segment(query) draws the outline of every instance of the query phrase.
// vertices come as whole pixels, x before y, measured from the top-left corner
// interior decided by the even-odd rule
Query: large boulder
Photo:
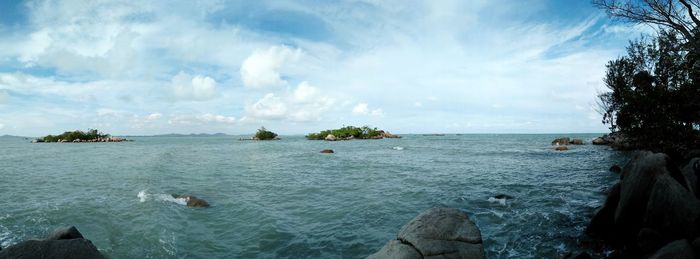
[[[570,141],[570,144],[575,145],[584,145],[584,141],[581,139],[574,139]]]
[[[691,259],[694,258],[698,258],[698,256],[693,249],[693,248],[688,240],[682,239],[684,240],[677,240],[668,244],[657,251],[649,259],[674,259],[687,258]]]
[[[652,189],[658,176],[663,175],[667,175],[679,182],[683,187],[687,186],[685,179],[678,168],[673,163],[667,155],[659,153],[641,152],[631,160],[625,166],[621,175],[620,194],[620,200],[615,213],[615,224],[626,238],[633,238],[642,226]]]
[[[561,137],[563,138],[558,138],[552,141],[551,145],[568,145],[570,142],[570,138],[566,137]]]
[[[40,259],[44,258],[69,259],[80,259],[84,258],[88,259],[97,258],[95,259],[105,258],[89,240],[83,238],[82,234],[73,227],[58,230],[44,240],[28,240],[0,250],[0,258],[27,259]]]
[[[697,221],[700,215],[700,201],[697,200],[694,195],[669,175],[665,174],[657,177],[653,186],[646,209],[644,221],[644,226],[658,230],[663,238],[667,240],[673,240],[681,238],[689,238],[694,237],[697,233]]]
[[[367,259],[377,259],[390,258],[413,259],[423,259],[422,255],[413,247],[410,245],[404,244],[398,240],[391,240],[383,247],[377,252],[367,257]]]
[[[338,140],[338,138],[332,134],[328,134],[325,138],[326,141],[334,141]]]
[[[610,143],[606,141],[606,140],[601,137],[598,137],[594,139],[593,138],[592,143],[594,145],[606,145]]]
[[[597,210],[586,229],[586,233],[592,236],[601,238],[605,240],[612,241],[617,241],[615,227],[615,212],[617,208],[620,197],[620,182],[611,187],[605,202],[602,207]]]
[[[457,209],[451,208],[433,208],[422,213],[401,228],[399,232],[397,240],[393,240],[378,252],[368,258],[403,258],[397,255],[407,255],[414,256],[416,255],[408,251],[408,247],[415,249],[422,258],[472,258],[481,259],[486,258],[484,252],[480,231],[476,225],[470,221],[467,214]]]
[[[687,165],[682,169],[683,175],[689,183],[689,188],[696,198],[700,198],[700,183],[699,179],[700,169],[700,158],[695,157],[691,159]]]

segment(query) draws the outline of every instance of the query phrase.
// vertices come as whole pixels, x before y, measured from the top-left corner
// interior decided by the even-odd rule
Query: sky
[[[210,133],[249,134],[262,126],[281,134],[303,134],[346,125],[369,125],[397,133],[575,133],[607,131],[595,109],[596,94],[606,89],[602,81],[607,61],[623,55],[628,41],[640,36],[640,28],[613,21],[587,1],[526,0],[422,1],[364,0],[342,1],[301,0],[297,1],[55,1],[0,1],[0,135],[41,136],[70,130],[94,128],[115,135],[144,135],[174,133]]]

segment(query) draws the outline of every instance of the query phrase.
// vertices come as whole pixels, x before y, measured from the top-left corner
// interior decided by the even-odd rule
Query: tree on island
[[[339,139],[375,139],[387,137],[392,138],[397,138],[398,136],[390,134],[382,130],[378,130],[377,128],[371,128],[368,126],[358,127],[351,126],[347,126],[337,129],[329,130],[325,130],[318,133],[311,133],[305,136],[308,140],[324,140],[328,135],[332,135]]]
[[[599,94],[599,110],[603,115],[603,123],[609,125],[612,132],[622,132],[628,139],[629,148],[649,150],[666,153],[679,159],[687,151],[698,147],[700,132],[700,44],[698,31],[700,27],[697,11],[700,7],[700,1],[694,0],[662,1],[654,0],[632,1],[599,0],[594,3],[604,9],[613,17],[636,23],[656,25],[662,27],[657,35],[646,37],[630,42],[626,55],[608,63],[604,82],[611,91]]]
[[[108,138],[111,136],[108,134],[104,134],[100,132],[96,129],[89,129],[85,132],[79,130],[73,131],[67,131],[59,135],[48,135],[40,139],[46,142],[57,142],[62,141],[67,142],[71,142],[75,140],[79,140],[86,141],[104,138]]]
[[[270,131],[268,131],[264,126],[259,129],[258,130],[255,135],[255,139],[260,140],[272,140],[277,138],[275,137],[279,136],[275,133]]]

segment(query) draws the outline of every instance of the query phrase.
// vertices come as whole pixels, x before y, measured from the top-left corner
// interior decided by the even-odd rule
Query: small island
[[[358,127],[350,126],[346,126],[338,129],[329,130],[325,130],[318,133],[311,133],[305,136],[308,140],[321,140],[334,141],[341,140],[364,139],[372,139],[395,138],[400,138],[400,136],[392,134],[387,131],[379,130],[375,127],[376,128],[371,128],[368,126]]]
[[[279,140],[278,135],[278,134],[268,130],[263,126],[257,131],[254,137],[246,139],[247,138],[240,138],[239,140],[243,141],[244,140]]]
[[[84,132],[79,130],[71,131],[67,131],[59,135],[49,135],[33,140],[32,143],[50,143],[48,142],[62,143],[71,142],[69,143],[88,142],[114,142],[133,141],[118,137],[114,137],[108,134],[104,134],[96,129],[89,129]]]

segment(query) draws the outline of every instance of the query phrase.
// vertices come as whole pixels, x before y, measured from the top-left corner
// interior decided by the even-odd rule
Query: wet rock
[[[615,219],[615,212],[617,208],[620,197],[620,183],[617,183],[610,188],[608,195],[604,204],[594,215],[585,232],[589,235],[611,241],[616,240]]]
[[[450,258],[485,258],[481,235],[478,228],[474,223],[470,221],[467,214],[457,209],[451,208],[433,208],[422,213],[407,224],[403,226],[398,235],[398,239],[404,243],[409,244],[417,250],[423,257],[440,256]]]
[[[204,208],[210,207],[210,204],[206,201],[195,196],[189,195],[173,195],[174,198],[179,199],[183,199],[187,202],[187,207],[191,207]]]
[[[593,138],[592,143],[594,145],[606,145],[610,143],[606,141],[606,140],[601,137],[598,137],[594,139]]]
[[[330,149],[324,149],[319,152],[321,153],[334,153],[334,150]]]
[[[622,168],[621,167],[617,165],[614,165],[609,168],[609,171],[614,173],[616,174],[620,174],[622,172]]]
[[[558,146],[554,149],[557,151],[565,151],[569,150],[567,146],[563,145],[562,146]]]
[[[421,254],[413,247],[409,245],[401,243],[401,241],[397,240],[391,240],[383,247],[377,252],[367,257],[367,259],[382,259],[386,258],[419,259],[423,258]]]
[[[649,259],[669,259],[692,258],[697,258],[696,254],[693,249],[690,243],[687,240],[683,239],[681,240],[677,240],[670,243],[666,245],[653,254]]]
[[[574,139],[568,144],[577,145],[583,145],[584,143],[582,139]]]
[[[337,141],[338,139],[337,137],[332,134],[328,134],[325,138],[326,141]]]
[[[558,138],[552,141],[551,145],[568,145],[570,142],[570,138],[566,137],[562,137],[564,138]]]
[[[512,199],[515,197],[505,194],[499,194],[494,196],[493,197],[493,198],[498,199]]]
[[[84,238],[82,234],[79,232],[75,226],[71,226],[71,227],[64,228],[60,228],[54,231],[46,240],[64,240],[73,239]]]
[[[32,240],[24,241],[4,249],[0,250],[0,258],[29,259],[53,258],[90,259],[94,258],[96,259],[105,258],[89,240],[83,238],[82,234],[74,227],[71,227],[57,230],[45,240]]]

